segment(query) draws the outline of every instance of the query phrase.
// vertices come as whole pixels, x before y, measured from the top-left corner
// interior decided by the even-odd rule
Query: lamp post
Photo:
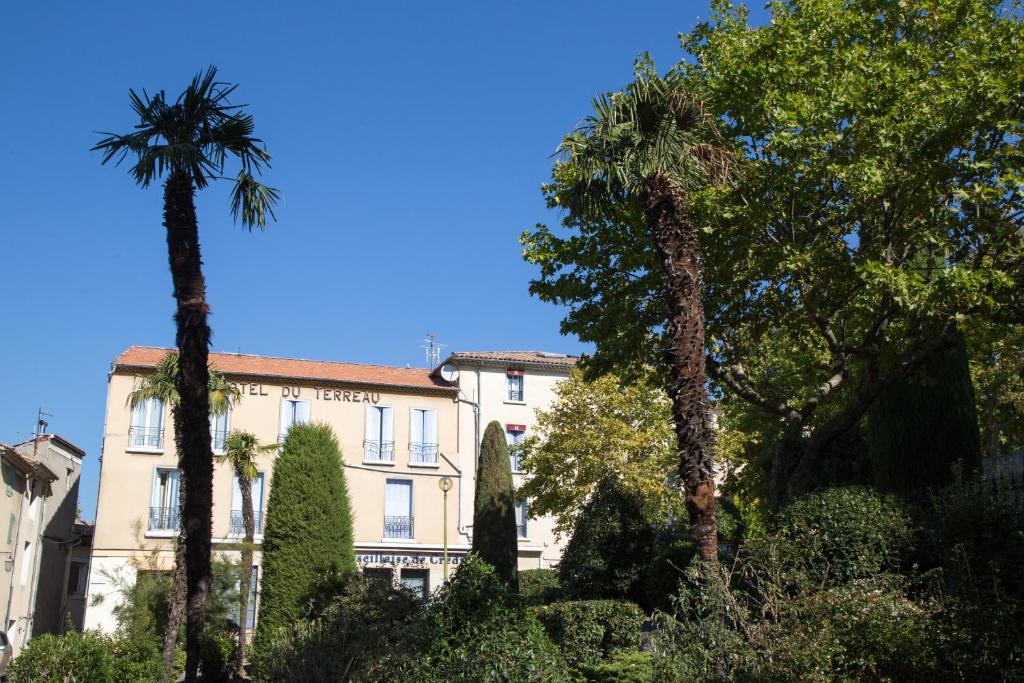
[[[451,477],[445,476],[439,479],[438,484],[439,488],[443,491],[444,500],[443,505],[443,568],[444,580],[446,581],[448,577],[448,538],[447,515],[447,505],[448,493],[454,485]]]

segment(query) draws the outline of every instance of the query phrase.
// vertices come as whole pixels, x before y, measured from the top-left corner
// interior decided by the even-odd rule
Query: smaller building
[[[0,608],[4,616],[4,627],[16,654],[35,634],[61,632],[67,612],[66,587],[74,547],[81,541],[76,532],[77,495],[84,451],[56,434],[39,434],[31,440],[14,446],[0,445],[0,462],[5,490],[0,499],[0,523],[6,532],[3,542],[3,571],[0,575]]]

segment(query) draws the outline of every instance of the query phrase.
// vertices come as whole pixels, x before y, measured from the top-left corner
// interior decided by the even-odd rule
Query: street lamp
[[[453,488],[453,481],[451,477],[444,476],[439,479],[438,484],[439,488],[443,491],[444,498],[443,509],[443,568],[444,580],[446,581],[448,577],[448,537],[447,506],[448,492]]]

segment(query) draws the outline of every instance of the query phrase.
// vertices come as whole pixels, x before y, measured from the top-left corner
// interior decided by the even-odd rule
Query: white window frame
[[[517,520],[517,540],[529,540],[529,507],[527,498],[515,501],[515,507]],[[517,519],[521,518],[521,522]]]
[[[162,453],[164,449],[166,425],[165,412],[165,406],[162,399],[155,397],[150,397],[142,401],[130,410],[129,419],[128,445],[126,449],[128,452],[147,453]],[[135,424],[136,411],[139,405],[144,406],[142,424]],[[139,438],[135,435],[138,428],[143,430],[143,443],[133,443]],[[156,430],[156,445],[150,445],[153,438],[148,432]],[[158,427],[154,426],[154,422],[158,419]]]
[[[257,540],[263,538],[263,530],[265,523],[265,501],[267,497],[267,479],[264,471],[258,471],[251,484],[254,488],[259,481],[259,500],[254,497],[253,502],[256,531],[253,538]],[[232,537],[239,537],[244,536],[244,524],[241,531],[233,532],[231,519],[236,511],[241,511],[241,492],[238,477],[232,476],[232,500],[229,515],[229,522],[228,535]],[[239,496],[236,498],[236,491]]]
[[[525,430],[511,430],[506,427],[506,442],[509,447],[523,442],[525,438]],[[516,457],[510,450],[509,457],[511,469],[514,474],[523,472],[521,465],[521,458]]]
[[[230,433],[232,412],[230,406],[225,412],[220,415],[211,415],[210,420],[211,445],[214,455],[224,455],[225,451],[225,444],[227,436]],[[223,419],[224,426],[223,433],[220,439],[219,447],[218,448],[217,427],[217,423]]]
[[[520,404],[525,404],[525,373],[514,374],[506,374],[505,403]],[[518,388],[519,398],[513,398],[514,384],[518,383]]]
[[[161,473],[178,472],[178,488],[180,492],[181,480],[181,471],[174,467],[157,466],[153,469],[150,508],[156,508],[169,510],[178,508],[180,498],[171,493],[169,498],[168,493],[164,493],[158,501],[157,492],[160,488]],[[152,537],[172,537],[178,535],[180,528],[180,510],[178,510],[179,520],[177,527],[169,528],[150,529],[147,520],[145,535]],[[153,505],[159,501],[161,505]],[[151,519],[151,513],[146,519]],[[173,517],[172,513],[167,513]]]
[[[311,418],[311,405],[309,400],[301,399],[297,399],[283,398],[280,407],[279,442],[282,446],[287,436],[288,430],[296,424],[305,424],[309,422]],[[286,427],[285,422],[285,406],[290,404],[291,408],[289,412],[290,422]],[[297,410],[298,406],[304,404],[305,406],[304,412]],[[304,419],[298,418],[300,411],[305,413]]]
[[[415,408],[410,408],[410,432],[409,455],[409,467],[439,468],[439,449],[437,429],[437,410],[433,408]],[[432,422],[433,434],[433,439],[429,441],[427,436],[428,422]],[[415,440],[418,433],[419,441]]]
[[[414,512],[415,508],[414,501],[414,480],[410,478],[394,478],[388,477],[385,482],[384,509],[384,532],[382,541],[386,542],[415,543],[415,519]],[[388,506],[387,499],[387,489],[391,484],[408,486],[408,504],[409,536],[388,536],[387,531]]]

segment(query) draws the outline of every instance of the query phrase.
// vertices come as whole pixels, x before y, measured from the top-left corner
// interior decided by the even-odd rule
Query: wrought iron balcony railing
[[[243,510],[231,510],[230,517],[230,526],[229,533],[232,535],[245,535],[245,528],[243,514]],[[264,515],[262,510],[254,510],[254,524],[255,534],[259,535],[263,533]]]
[[[434,443],[413,442],[409,444],[410,463],[415,464],[437,464],[438,460],[438,445]]]
[[[150,507],[148,531],[172,531],[176,532],[180,530],[180,510],[178,506],[172,507]]]
[[[509,389],[508,392],[508,401],[523,402],[523,389]]]
[[[384,538],[410,539],[413,538],[414,526],[414,520],[413,516],[392,516],[386,515],[384,518]]]
[[[160,429],[140,426],[132,426],[129,430],[129,448],[163,449],[164,444],[164,430]]]
[[[394,462],[394,441],[364,440],[364,461],[371,462]]]

